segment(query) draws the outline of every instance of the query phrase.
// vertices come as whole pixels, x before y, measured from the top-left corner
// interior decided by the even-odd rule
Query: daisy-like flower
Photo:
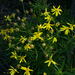
[[[15,75],[15,73],[20,73],[16,70],[18,69],[15,69],[15,68],[11,66],[10,70],[9,68],[10,73],[9,71],[10,75]]]
[[[53,55],[51,55],[49,59],[44,62],[44,63],[48,63],[48,68],[51,64],[51,63],[55,65],[58,64],[52,59]]]
[[[34,32],[33,35],[34,36],[30,38],[33,40],[40,39],[41,40],[45,40],[40,36],[44,33],[39,31],[38,32]]]
[[[53,17],[49,15],[44,18],[45,19],[49,22],[52,22],[50,21],[54,18]]]
[[[23,44],[24,44],[27,39],[28,38],[26,38],[22,36],[21,37],[19,41]]]
[[[38,31],[44,28],[45,27],[41,24],[37,26],[38,30]]]
[[[15,50],[14,52],[10,52],[13,54],[9,57],[11,58],[13,58],[17,59],[18,57],[18,56]]]
[[[23,67],[22,65],[21,69],[25,71],[24,74],[25,75],[30,75],[30,71],[34,71],[31,69],[30,70],[28,66],[28,69],[27,67]]]
[[[51,30],[53,25],[54,24],[47,23],[45,23],[43,24],[45,29],[47,30]]]
[[[47,11],[47,8],[45,8],[45,12],[43,13],[42,14],[42,15],[47,16],[48,16],[50,12]]]
[[[60,9],[60,5],[56,8],[54,5],[53,8],[52,7],[51,12],[54,13],[52,14],[56,16],[61,15],[62,9]]]
[[[34,46],[34,45],[29,43],[25,45],[24,48],[24,49],[28,51],[29,50],[35,47]]]
[[[71,32],[69,31],[72,30],[72,28],[66,26],[62,26],[60,29],[60,31],[64,31],[65,35],[67,35]]]
[[[19,56],[19,63],[26,62],[25,58],[27,57],[25,56]]]

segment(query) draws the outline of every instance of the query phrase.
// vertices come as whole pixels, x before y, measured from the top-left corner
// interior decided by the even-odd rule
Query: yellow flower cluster
[[[34,48],[34,45],[29,43],[25,45],[24,48],[24,49],[28,51],[30,49]]]
[[[21,43],[21,46],[22,44],[21,49],[23,49],[23,51],[27,52],[28,51],[34,48],[35,46],[36,49],[36,44],[34,47],[34,44],[32,43],[37,42],[34,40],[38,40],[37,41],[40,40],[42,41],[42,45],[41,49],[43,47],[47,49],[47,47],[45,41],[46,40],[50,41],[50,42],[52,46],[51,48],[50,47],[50,43],[49,46],[50,50],[51,49],[53,49],[54,43],[55,45],[58,41],[59,43],[59,34],[60,36],[61,32],[64,32],[65,35],[67,35],[72,31],[74,30],[75,26],[75,25],[68,23],[67,23],[64,25],[62,25],[59,21],[55,21],[55,17],[53,16],[54,14],[57,18],[58,15],[61,15],[62,9],[61,11],[60,5],[56,8],[54,5],[53,8],[52,7],[51,12],[48,11],[46,7],[44,14],[43,12],[42,15],[43,17],[44,15],[44,21],[43,25],[42,23],[38,25],[37,26],[37,30],[31,34],[33,35],[31,37],[29,34],[29,38],[27,35],[27,37],[23,35],[23,36],[21,35],[18,42],[20,43],[16,44],[17,46],[18,47]],[[23,55],[25,56],[21,55],[19,56],[17,52],[18,51],[11,52],[12,55],[9,57],[12,58],[13,58],[17,60],[19,64],[24,63],[25,63],[26,65],[27,61],[26,59],[27,55]],[[4,29],[0,31],[0,34],[3,35],[4,35],[4,40],[10,39],[13,38],[9,35],[7,34],[11,33],[15,33],[13,32],[17,29],[11,28],[9,29]],[[25,75],[30,75],[30,71],[34,71],[28,67],[25,67],[21,65],[20,69],[25,71],[24,74]],[[44,62],[44,63],[48,63],[48,67],[52,64],[57,65],[57,64],[53,59],[52,57],[54,56],[52,54],[49,59]],[[10,70],[10,75],[15,75],[16,71],[18,73],[17,69],[16,69],[12,67],[10,67],[12,68],[8,70]],[[26,20],[26,18],[22,18],[21,22],[25,22]],[[43,53],[46,54],[47,58],[48,57],[48,53],[47,55],[43,49]],[[46,71],[45,73],[44,71],[43,75],[47,75]],[[9,17],[8,15],[7,20],[11,21],[10,20]],[[21,50],[17,50],[20,51],[21,51]]]
[[[31,75],[30,72],[30,71],[34,71],[28,67],[21,66],[21,68],[18,68],[25,71],[24,74],[25,75]],[[20,73],[16,70],[18,69],[15,69],[15,68],[11,66],[10,70],[9,68],[10,73],[9,71],[10,75],[15,75],[16,73]]]
[[[9,35],[9,33],[12,33],[16,30],[15,29],[11,27],[10,29],[2,29],[0,32],[0,33],[4,38],[4,40],[10,40],[16,38],[14,37]]]
[[[19,63],[23,63],[22,62],[26,63],[26,59],[25,61],[26,55],[24,56],[18,56],[17,52],[15,50],[14,52],[10,52],[13,54],[9,57],[11,58],[15,58],[13,59],[19,60]]]

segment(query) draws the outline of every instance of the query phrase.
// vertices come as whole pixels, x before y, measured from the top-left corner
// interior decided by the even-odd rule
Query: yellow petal
[[[65,35],[68,35],[69,31],[70,32],[68,28],[66,31],[65,29]]]
[[[56,62],[52,60],[52,64],[55,64],[53,65],[58,64]]]
[[[44,71],[43,75],[47,75],[46,71],[45,73]]]
[[[57,38],[55,36],[53,39],[53,43],[56,42],[57,42]]]

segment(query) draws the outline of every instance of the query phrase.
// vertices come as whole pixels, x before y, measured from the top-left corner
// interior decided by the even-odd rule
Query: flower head
[[[43,40],[43,38],[41,36],[43,32],[37,31],[39,32],[34,32],[33,37],[30,38],[33,40],[34,40],[38,39]]]
[[[30,49],[34,48],[34,45],[29,43],[25,45],[24,48],[25,49],[28,51]]]
[[[53,17],[49,15],[44,18],[45,19],[49,22],[52,22],[50,21],[54,18]]]
[[[19,63],[26,62],[25,57],[27,56],[19,56],[19,61],[20,59]]]
[[[62,14],[59,12],[62,12],[61,8],[60,10],[60,5],[56,8],[54,5],[53,8],[51,9],[51,13],[52,11],[53,15],[57,16]]]
[[[19,41],[23,44],[24,43],[26,43],[24,42],[28,39],[22,36],[21,37]]]
[[[60,31],[66,31],[64,32],[66,36],[67,35],[70,33],[71,28],[66,26],[62,26],[60,29]]]
[[[52,54],[49,59],[44,62],[44,63],[48,63],[48,68],[51,64],[51,63],[55,65],[58,64],[54,61],[53,61],[52,57],[54,56]]]
[[[15,58],[16,60],[18,56],[15,50],[14,52],[10,52],[13,54],[9,57],[11,58]]]
[[[27,67],[23,67],[22,65],[21,69],[25,71],[24,75],[30,75],[30,71],[34,71],[31,69],[30,70],[28,66],[28,69]]]
[[[45,8],[45,12],[41,15],[48,16],[50,12],[47,11],[47,8]]]
[[[9,68],[10,73],[9,71],[10,75],[15,75],[16,72],[19,73],[17,70],[16,68],[15,70],[15,68],[11,66],[10,70]]]

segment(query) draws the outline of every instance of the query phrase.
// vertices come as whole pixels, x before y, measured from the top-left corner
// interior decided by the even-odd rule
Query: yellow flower
[[[60,22],[57,22],[55,25],[58,27],[59,25],[60,27]]]
[[[16,72],[19,73],[17,70],[16,68],[15,70],[15,68],[11,66],[10,70],[9,68],[10,73],[9,71],[10,75],[15,75]]]
[[[9,31],[11,33],[15,32],[14,31],[14,28],[10,28]]]
[[[68,23],[66,24],[69,25],[71,30],[74,30],[75,25]]]
[[[57,38],[55,36],[53,39],[53,43],[57,42]]]
[[[45,27],[41,24],[37,26],[38,28],[38,30],[43,29]]]
[[[47,30],[49,30],[53,28],[50,26],[54,25],[49,23],[44,23],[44,28]]]
[[[29,43],[25,45],[24,48],[25,49],[28,51],[30,49],[34,48],[34,45],[33,44],[29,44]]]
[[[44,71],[43,75],[47,75],[46,71],[45,73]]]
[[[12,37],[6,34],[4,37],[4,40],[10,40],[11,38]]]
[[[16,60],[18,56],[15,50],[14,52],[10,52],[13,54],[9,57],[11,58],[15,58]]]
[[[41,36],[43,32],[39,32],[41,31],[37,32],[34,32],[33,37],[30,38],[33,40],[34,40],[38,39],[43,40],[43,38]]]
[[[6,35],[6,31],[2,29],[0,32],[0,34],[5,35]]]
[[[66,26],[64,26],[60,28],[60,31],[65,31],[65,35],[69,35],[67,34],[70,33],[71,28]]]
[[[24,17],[20,20],[22,20],[22,22],[26,22],[26,19],[28,18]]]
[[[57,16],[62,14],[59,12],[63,12],[62,11],[60,8],[60,4],[56,9],[54,5],[52,9],[51,10],[51,11],[53,14],[53,15]]]
[[[49,15],[44,18],[45,19],[49,22],[52,22],[50,21],[54,18],[53,17]]]
[[[19,41],[23,44],[24,44],[27,39],[28,38],[26,38],[22,36],[21,37]]]
[[[20,61],[19,63],[26,62],[25,57],[27,56],[18,56]]]
[[[52,54],[49,59],[44,62],[44,63],[48,63],[48,68],[51,64],[51,63],[55,65],[58,64],[54,61],[53,61],[52,57],[54,56]]]
[[[47,8],[45,8],[45,12],[43,14],[44,16],[48,16],[50,12],[47,11]]]
[[[31,69],[30,70],[28,66],[28,69],[27,67],[23,67],[22,65],[21,69],[25,71],[24,75],[30,75],[30,71],[34,71]]]

